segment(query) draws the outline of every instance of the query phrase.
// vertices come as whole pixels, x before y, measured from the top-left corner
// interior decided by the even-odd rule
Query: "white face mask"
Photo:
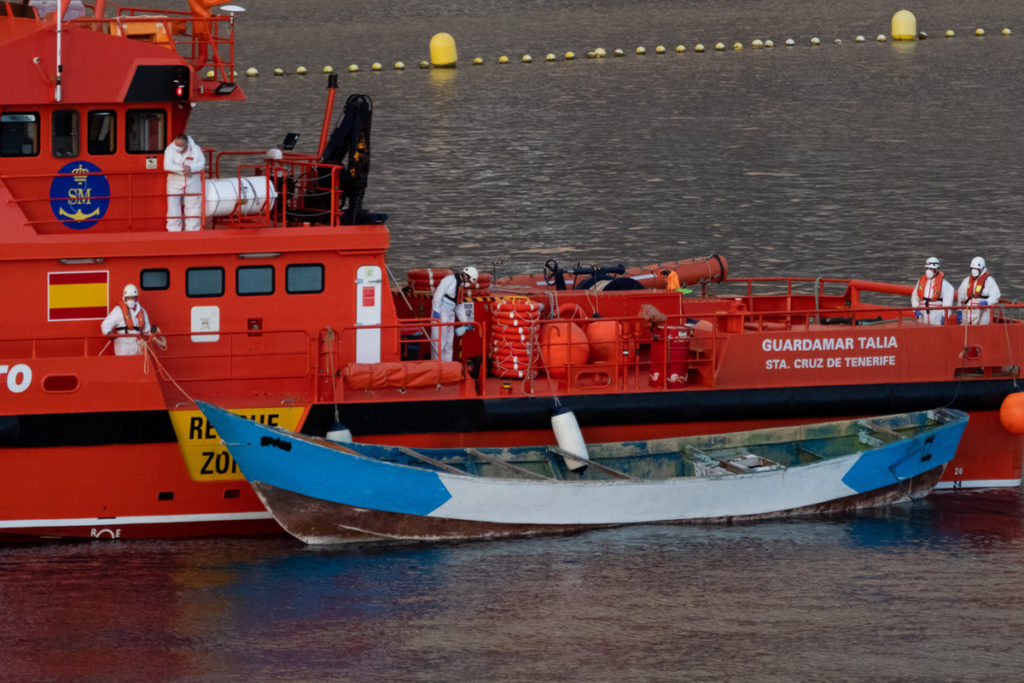
[[[980,269],[975,268],[971,268],[971,275],[976,278],[980,276],[981,272]]]
[[[926,268],[925,274],[928,279],[932,279],[935,277],[935,273],[936,273],[935,269],[930,268]]]

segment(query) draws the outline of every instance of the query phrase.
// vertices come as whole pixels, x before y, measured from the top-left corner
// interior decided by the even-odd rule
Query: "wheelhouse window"
[[[87,147],[89,155],[107,155],[114,154],[117,148],[116,141],[116,113],[112,111],[90,111],[88,115],[88,136]]]
[[[214,268],[191,268],[186,271],[186,293],[188,297],[216,297],[224,295],[224,270],[219,267]]]
[[[169,271],[166,269],[146,269],[141,271],[140,276],[140,287],[144,290],[165,290],[169,288]]]
[[[153,153],[162,152],[166,146],[166,112],[162,110],[129,110],[126,114],[126,148],[129,153]]]
[[[241,296],[263,295],[274,294],[274,266],[242,266],[236,270],[236,293]]]
[[[38,113],[21,113],[11,112],[0,114],[0,156],[6,157],[35,156],[39,154],[39,139],[40,119]]]
[[[79,134],[79,115],[77,111],[71,110],[58,110],[53,113],[51,123],[51,131],[52,153],[55,158],[68,158],[78,156],[80,143]]]
[[[324,291],[324,268],[322,264],[297,264],[287,266],[286,273],[286,290],[288,294],[317,293]]]

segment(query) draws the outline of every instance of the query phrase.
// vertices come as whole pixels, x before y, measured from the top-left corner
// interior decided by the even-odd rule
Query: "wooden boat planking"
[[[737,521],[781,516],[831,513],[911,499],[931,492],[954,453],[968,418],[962,412],[945,409],[881,417],[707,436],[590,445],[590,466],[576,474],[568,468],[559,450],[548,446],[501,448],[415,450],[369,444],[334,444],[320,439],[254,424],[213,406],[198,402],[270,511],[286,530],[307,543],[339,543],[380,538],[414,540],[488,538],[565,532],[627,524]]]

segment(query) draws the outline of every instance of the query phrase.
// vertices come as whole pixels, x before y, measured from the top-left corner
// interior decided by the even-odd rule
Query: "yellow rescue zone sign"
[[[219,436],[199,410],[186,410],[182,411],[168,411],[190,478],[197,481],[244,480],[244,476],[226,448],[221,444]],[[229,411],[268,426],[278,426],[292,431],[296,430],[305,409],[301,407],[276,408],[234,409]]]

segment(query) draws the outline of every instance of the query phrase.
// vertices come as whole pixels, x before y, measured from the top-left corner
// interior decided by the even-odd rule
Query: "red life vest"
[[[978,278],[970,277],[967,291],[969,298],[977,298],[981,297],[983,291],[989,275],[987,271],[982,273]]]
[[[130,312],[125,302],[123,300],[119,303],[124,321],[124,327],[122,331],[133,331],[141,332],[141,328],[137,319]],[[138,308],[140,315],[142,310],[140,305]]]
[[[919,281],[917,288],[918,299],[921,301],[937,301],[941,300],[941,296],[943,280],[943,275],[941,271],[936,271],[934,282],[933,292],[934,296],[930,298],[925,295],[926,287],[928,280],[927,275],[922,275]]]

